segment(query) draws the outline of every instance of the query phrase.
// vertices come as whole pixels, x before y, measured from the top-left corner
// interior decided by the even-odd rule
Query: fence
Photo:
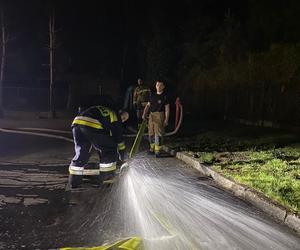
[[[17,110],[29,110],[40,111],[49,109],[49,89],[40,87],[3,87],[3,104],[6,109]],[[58,87],[54,89],[54,93],[55,109],[62,109],[66,107],[68,99],[68,88],[63,88]]]

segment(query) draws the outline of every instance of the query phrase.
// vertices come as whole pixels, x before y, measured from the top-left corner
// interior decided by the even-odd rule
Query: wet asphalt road
[[[69,192],[65,191],[68,175],[68,164],[73,152],[73,145],[59,140],[1,133],[0,160],[0,249],[52,249],[69,246],[92,246],[99,245],[106,241],[129,235],[124,233],[128,228],[123,224],[129,221],[123,218],[124,209],[117,198],[120,193],[120,180],[114,186],[97,189],[90,188],[82,192]],[[147,178],[141,177],[148,174],[156,178],[158,182],[165,181],[164,186],[154,189],[156,194],[169,192],[171,197],[181,193],[187,197],[191,194],[194,198],[186,201],[191,203],[183,209],[186,217],[190,214],[194,216],[189,223],[190,229],[205,234],[205,246],[201,249],[231,249],[300,249],[300,238],[284,225],[278,224],[254,207],[215,187],[213,182],[176,159],[170,157],[156,159],[141,152],[131,163],[135,168],[135,173],[131,177],[139,177],[140,183],[136,181],[137,189],[147,184]],[[173,200],[168,198],[167,202],[158,205],[173,204],[177,208],[168,210],[170,215],[179,207],[178,198]],[[211,202],[205,204],[206,214],[205,219],[199,212],[204,206],[192,202],[200,203],[208,198]],[[238,225],[235,218],[228,215],[233,213],[237,216],[244,215]],[[242,239],[246,239],[251,234],[251,241],[245,243]],[[178,180],[179,185],[174,185],[174,175]],[[140,198],[144,205],[150,200]],[[189,207],[197,210],[189,213]],[[151,194],[151,188],[147,187],[147,192]],[[200,217],[202,222],[192,223],[196,221]],[[147,167],[152,170],[144,171]],[[153,206],[158,203],[153,201]]]

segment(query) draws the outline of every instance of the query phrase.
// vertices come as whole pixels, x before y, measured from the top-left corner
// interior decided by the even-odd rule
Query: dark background
[[[15,90],[10,88],[15,86],[29,88],[41,87],[47,89],[49,85],[48,23],[50,10],[54,9],[56,21],[55,78],[55,88],[64,88],[60,95],[66,97],[72,88],[73,97],[85,92],[93,92],[101,85],[102,91],[115,94],[117,98],[122,98],[125,90],[130,84],[135,84],[138,77],[142,77],[151,88],[157,79],[162,79],[167,84],[168,90],[173,96],[180,96],[189,112],[198,111],[206,117],[230,117],[254,120],[272,120],[273,122],[298,123],[298,78],[300,56],[298,43],[300,38],[299,20],[300,2],[296,0],[279,1],[275,0],[232,0],[224,1],[214,0],[150,1],[124,0],[98,1],[54,1],[32,0],[24,1],[8,0],[2,2],[8,32],[11,38],[7,46],[7,59],[4,84],[13,94]],[[66,99],[60,103],[61,109],[65,105]]]

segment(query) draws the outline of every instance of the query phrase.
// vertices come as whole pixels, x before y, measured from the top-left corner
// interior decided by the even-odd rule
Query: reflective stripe
[[[113,179],[103,181],[103,184],[113,184],[115,182],[115,178]]]
[[[100,168],[100,172],[107,172],[116,170],[116,162],[112,162],[114,163],[101,163],[99,164]]]
[[[105,117],[109,116],[110,118],[110,122],[112,123],[116,121],[118,121],[118,119],[116,113],[111,110],[108,108],[101,106],[97,106],[97,108],[100,112],[103,117]]]
[[[90,118],[91,117],[81,116],[77,116],[76,115],[75,120],[78,119],[82,120],[87,121],[98,124],[102,124],[96,119]]]
[[[72,125],[75,124],[83,125],[99,129],[103,129],[103,127],[101,123],[97,120],[89,117],[81,116],[76,116],[73,121]]]
[[[113,112],[110,112],[110,121],[111,123],[114,122],[118,121],[117,115]]]
[[[126,148],[125,143],[123,142],[119,143],[118,144],[118,150],[125,150]]]
[[[69,174],[74,175],[83,175],[83,171],[78,171],[69,169]]]
[[[122,239],[110,244],[106,244],[101,246],[91,247],[71,247],[61,248],[58,250],[113,250],[117,249],[135,250],[140,250],[144,249],[142,242],[142,238],[138,237],[131,237],[133,238]]]
[[[155,145],[154,150],[155,152],[159,152],[161,148],[161,146]]]
[[[69,166],[69,173],[73,175],[87,175],[85,176],[94,175],[98,175],[100,174],[100,170],[98,169],[84,169],[84,167],[73,166]]]
[[[82,167],[74,166],[70,165],[69,168],[69,174],[76,175],[83,175],[84,168]]]
[[[150,92],[150,89],[145,89],[137,91],[137,94],[140,94],[144,92]]]
[[[84,169],[83,171],[83,175],[90,176],[95,175],[99,175],[100,174],[100,170],[98,169]]]

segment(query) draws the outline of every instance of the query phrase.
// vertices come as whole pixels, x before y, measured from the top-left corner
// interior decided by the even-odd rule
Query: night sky
[[[139,65],[138,57],[144,56],[136,49],[155,32],[174,32],[176,37],[174,44],[183,39],[177,34],[189,20],[200,18],[203,14],[217,20],[222,20],[226,9],[230,8],[241,10],[242,6],[237,5],[238,1],[223,1],[220,5],[219,1],[183,1],[179,2],[173,1],[142,1],[122,0],[100,1],[52,1],[34,0],[22,1],[10,0],[4,2],[4,7],[8,33],[12,39],[7,45],[8,60],[6,77],[7,81],[14,81],[25,84],[39,78],[47,78],[48,47],[48,14],[51,7],[55,6],[57,38],[56,60],[58,68],[65,73],[72,74],[91,74],[97,76],[107,75],[118,78],[120,77],[121,67],[125,67],[127,81],[134,81],[138,75],[145,75],[145,66]],[[145,57],[139,59],[145,62]]]
[[[48,75],[48,50],[47,52],[49,9],[55,8],[56,24],[56,80],[62,76],[79,75],[86,75],[97,78],[112,78],[119,79],[121,84],[126,86],[135,81],[138,76],[152,80],[150,66],[155,69],[155,60],[148,57],[153,47],[163,52],[168,51],[166,63],[170,65],[168,69],[162,72],[160,76],[175,82],[178,78],[178,62],[186,56],[183,47],[198,40],[202,42],[211,38],[213,33],[221,29],[225,16],[229,13],[234,17],[240,28],[241,35],[247,43],[249,51],[254,50],[258,51],[268,48],[272,42],[282,42],[287,41],[298,42],[300,31],[297,32],[299,3],[291,0],[285,1],[230,0],[226,1],[212,0],[152,1],[122,0],[98,1],[75,1],[67,0],[55,1],[33,0],[9,0],[1,2],[4,9],[8,33],[12,39],[7,46],[6,84],[22,85],[31,84],[37,84],[38,79],[47,79]],[[211,60],[202,62],[207,65]]]

